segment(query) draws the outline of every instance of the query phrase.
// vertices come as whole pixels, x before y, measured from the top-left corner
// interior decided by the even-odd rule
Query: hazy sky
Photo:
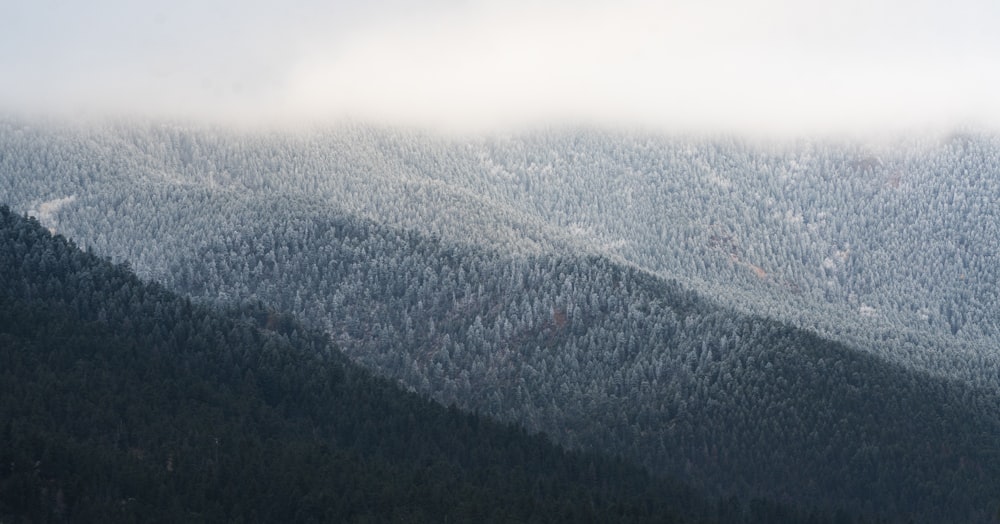
[[[171,2],[0,0],[0,110],[121,112],[161,116],[255,119],[349,117],[409,124],[478,127],[567,119],[703,129],[839,130],[963,124],[1000,125],[1000,1],[994,0],[695,0],[648,2],[616,1],[319,1],[287,2],[176,0]]]

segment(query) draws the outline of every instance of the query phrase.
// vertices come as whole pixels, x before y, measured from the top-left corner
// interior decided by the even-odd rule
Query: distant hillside
[[[802,141],[772,145],[572,128],[511,136],[445,140],[430,135],[357,125],[289,132],[236,132],[223,128],[140,122],[112,122],[97,126],[5,119],[0,124],[0,193],[15,210],[32,212],[46,224],[101,252],[132,261],[141,275],[165,278],[165,265],[176,256],[190,255],[198,236],[232,235],[244,223],[232,213],[218,214],[218,209],[308,197],[331,209],[449,240],[521,253],[604,253],[689,285],[702,294],[746,312],[759,313],[809,329],[918,369],[1000,390],[1000,303],[994,290],[1000,279],[1000,226],[995,203],[1000,190],[1000,137],[979,133],[916,137],[878,144]]]

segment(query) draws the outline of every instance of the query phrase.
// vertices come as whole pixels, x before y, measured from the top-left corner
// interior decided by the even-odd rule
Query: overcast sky
[[[0,0],[0,110],[105,112],[218,119],[322,119],[348,116],[358,120],[476,128],[564,120],[643,124],[673,129],[771,129],[801,131],[888,129],[964,124],[1000,126],[1000,5],[998,0],[693,0],[650,2],[610,1],[399,1],[393,0],[284,2],[185,0],[165,2],[94,1]]]

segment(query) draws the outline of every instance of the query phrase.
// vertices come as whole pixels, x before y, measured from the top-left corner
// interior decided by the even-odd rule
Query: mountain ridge
[[[441,406],[404,392],[348,363],[326,340],[291,319],[259,307],[241,310],[236,320],[135,278],[126,264],[114,265],[76,250],[73,245],[0,207],[0,310],[1,414],[0,517],[46,522],[87,521],[377,521],[439,521],[443,518],[490,521],[699,522],[724,509],[749,522],[784,514],[793,521],[806,521],[786,508],[761,501],[762,508],[711,508],[691,490],[613,459],[561,450],[542,437]]]
[[[678,470],[711,492],[770,496],[930,521],[989,520],[995,503],[996,377],[998,358],[990,338],[987,252],[949,248],[946,234],[920,236],[925,225],[967,233],[965,241],[988,247],[989,222],[965,229],[965,222],[989,218],[982,194],[992,186],[994,143],[986,135],[874,154],[863,147],[806,143],[775,153],[741,144],[592,133],[538,135],[507,140],[456,143],[366,128],[288,137],[124,125],[110,130],[59,131],[58,147],[42,148],[49,134],[19,141],[9,127],[0,129],[0,139],[20,145],[0,159],[3,186],[20,211],[72,195],[77,199],[51,213],[48,224],[102,253],[132,261],[142,273],[201,300],[218,303],[262,300],[335,335],[352,358],[418,391],[545,432],[567,445],[629,454],[654,470]],[[934,282],[913,265],[889,263],[919,237],[936,241],[924,258],[939,265]],[[965,180],[950,202],[916,190],[923,179],[931,190],[962,168],[982,172]],[[493,221],[493,211],[459,197],[471,194],[503,206],[513,221]],[[903,205],[908,198],[936,205],[924,218]],[[118,140],[150,154],[113,156]],[[429,184],[443,192],[419,196],[411,189]],[[941,269],[968,265],[966,279]],[[148,186],[150,173],[170,176]],[[572,238],[563,245],[546,231]]]

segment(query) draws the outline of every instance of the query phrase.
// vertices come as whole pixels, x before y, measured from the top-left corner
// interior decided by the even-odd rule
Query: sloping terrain
[[[1000,306],[993,291],[1000,278],[1000,227],[993,202],[1000,191],[1000,144],[995,136],[973,133],[917,137],[879,144],[803,141],[780,145],[610,132],[582,129],[449,141],[416,132],[353,126],[285,132],[236,132],[223,128],[132,122],[75,125],[6,119],[0,126],[0,192],[12,207],[46,218],[45,223],[106,254],[132,261],[140,274],[162,278],[167,260],[190,251],[201,235],[230,234],[242,224],[216,210],[238,201],[255,208],[279,196],[282,202],[308,197],[331,209],[453,241],[521,253],[603,253],[677,280],[726,305],[808,328],[910,367],[999,389]]]
[[[356,127],[296,134],[238,134],[223,130],[123,123],[101,128],[66,128],[10,122],[1,131],[0,186],[16,209],[43,216],[46,225],[101,253],[133,262],[139,273],[201,300],[223,303],[262,301],[329,332],[352,359],[440,400],[545,431],[564,445],[625,455],[658,472],[677,472],[713,494],[763,495],[803,503],[926,522],[988,521],[998,504],[998,426],[995,273],[990,197],[995,194],[997,145],[989,136],[954,137],[945,143],[910,143],[876,152],[861,146],[802,143],[781,151],[737,143],[579,132],[451,143],[419,134]]]
[[[760,495],[833,508],[862,508],[866,514],[961,522],[992,506],[997,495],[993,481],[1000,473],[998,399],[996,393],[909,369],[779,322],[723,309],[672,282],[597,257],[579,258],[550,256],[516,257],[459,247],[359,220],[288,220],[285,231],[260,214],[242,237],[221,239],[171,272],[182,278],[175,285],[196,297],[215,298],[255,296],[340,335],[340,342],[356,360],[438,399],[544,431],[568,446],[618,453],[660,472],[679,471],[702,488],[717,494]]]
[[[690,489],[655,478],[633,467],[592,454],[568,453],[537,436],[429,402],[378,379],[346,361],[327,341],[288,318],[263,309],[246,309],[231,317],[138,280],[129,270],[80,251],[31,222],[0,208],[0,481],[0,520],[43,522],[384,522],[389,521],[682,522],[680,515],[707,514],[710,509]],[[738,518],[763,522],[791,511],[763,503]]]

